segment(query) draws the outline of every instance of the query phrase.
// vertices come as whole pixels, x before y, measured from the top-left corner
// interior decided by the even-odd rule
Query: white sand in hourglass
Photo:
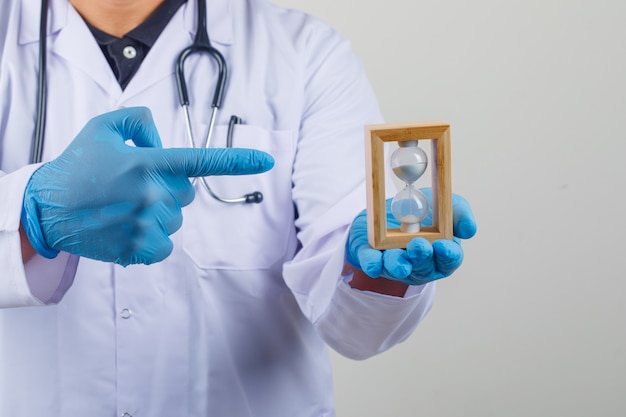
[[[392,168],[392,170],[397,177],[401,179],[406,183],[414,184],[424,173],[428,165],[427,161],[425,161],[409,165],[403,165]]]
[[[406,184],[404,189],[397,193],[392,201],[391,208],[392,214],[401,224],[400,231],[408,233],[416,233],[420,231],[421,227],[420,223],[427,215],[429,208],[428,200],[424,194],[414,187],[414,183],[422,176],[426,169],[428,164],[427,156],[424,151],[417,146],[417,141],[404,141],[399,143],[399,148],[395,150],[391,156],[391,167],[395,175]]]

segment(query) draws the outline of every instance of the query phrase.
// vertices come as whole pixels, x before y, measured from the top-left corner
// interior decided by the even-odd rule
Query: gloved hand
[[[214,175],[236,175],[260,173],[270,169],[274,162],[272,157],[264,152],[247,149],[163,149],[149,109],[141,107],[123,109],[92,118],[59,157],[41,166],[31,177],[24,195],[22,221],[27,235],[34,249],[43,256],[52,258],[62,251],[89,258],[125,265],[139,263],[148,264],[164,260],[171,252],[174,246],[168,236],[182,226],[182,208],[194,199],[194,189],[187,177]],[[125,144],[128,139],[134,141],[135,147]]]
[[[366,211],[361,212],[352,223],[346,247],[347,261],[354,267],[364,271],[369,276],[375,278],[380,276],[398,281],[410,285],[419,285],[449,276],[461,265],[463,258],[463,251],[457,238],[466,239],[471,238],[476,232],[476,224],[469,203],[462,197],[454,194],[452,199],[453,217],[453,228],[454,240],[438,240],[432,243],[423,238],[414,238],[407,245],[407,249],[390,249],[383,251],[373,249],[368,243]],[[400,227],[400,223],[391,214],[390,206],[391,200],[387,200],[387,228],[393,228]],[[421,224],[425,225],[432,224],[431,211]],[[421,189],[432,202],[432,189]]]

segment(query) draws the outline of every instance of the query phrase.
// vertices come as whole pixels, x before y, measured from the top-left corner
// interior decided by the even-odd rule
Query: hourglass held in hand
[[[450,158],[450,126],[445,122],[427,122],[411,124],[393,124],[371,125],[365,127],[366,145],[366,170],[368,237],[370,245],[377,249],[404,248],[409,241],[416,237],[422,237],[430,241],[441,239],[452,239],[452,220]],[[400,228],[387,228],[387,217],[386,196],[389,190],[385,190],[385,155],[384,151],[386,142],[397,142],[398,146],[389,159],[390,167],[395,175],[404,183],[404,188],[396,194],[391,203],[391,213],[400,223]],[[432,190],[432,200],[430,204],[426,196],[421,192],[416,184],[430,164],[432,168],[431,186]],[[422,222],[431,209],[432,224],[423,225]],[[430,143],[431,162],[422,148]],[[420,183],[419,187],[429,185]]]

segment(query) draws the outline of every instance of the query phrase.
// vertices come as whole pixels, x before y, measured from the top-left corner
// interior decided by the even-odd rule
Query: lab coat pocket
[[[212,197],[198,180],[195,185],[196,199],[182,211],[184,217],[182,230],[183,250],[200,269],[267,269],[285,256],[289,236],[293,229],[294,210],[291,195],[291,175],[295,150],[295,137],[292,131],[269,131],[258,127],[246,125],[235,125],[232,142],[233,147],[258,149],[269,153],[274,157],[275,165],[270,171],[261,174],[242,176],[213,176],[205,178],[214,193],[223,198],[235,198],[257,191],[263,194],[262,203],[223,203]],[[226,142],[227,126],[216,126],[211,147],[225,147]]]

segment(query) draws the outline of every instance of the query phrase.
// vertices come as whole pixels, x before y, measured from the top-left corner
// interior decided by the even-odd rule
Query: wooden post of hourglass
[[[425,122],[409,124],[385,124],[365,126],[368,239],[370,246],[376,249],[405,248],[408,242],[415,237],[422,237],[430,241],[453,238],[450,152],[450,125],[445,122]],[[432,193],[432,225],[418,227],[419,231],[411,232],[414,228],[405,226],[403,231],[398,228],[388,229],[386,219],[385,160],[385,142],[407,142],[410,141],[431,141]]]

